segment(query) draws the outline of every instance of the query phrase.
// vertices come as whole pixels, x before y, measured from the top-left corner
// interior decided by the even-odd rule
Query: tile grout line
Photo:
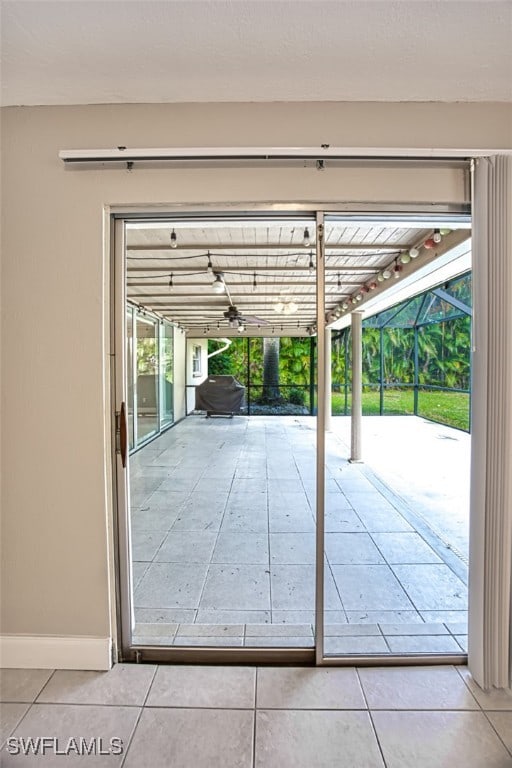
[[[489,712],[507,712],[507,710],[482,710],[482,712],[490,726],[508,753],[512,756],[512,747],[509,748],[492,722],[489,717]],[[511,710],[508,710],[509,715]]]
[[[384,754],[382,746],[379,739],[373,718],[372,712],[369,706],[365,690],[361,680],[358,667],[354,667],[355,671],[359,684],[365,704],[367,709],[368,715],[373,733],[381,756],[384,768],[387,768],[387,763]]]
[[[128,755],[129,750],[132,744],[139,724],[143,713],[152,687],[157,673],[160,666],[155,665],[155,669],[142,704],[140,707],[139,712],[137,717],[125,751],[121,762],[119,768],[123,768]]]

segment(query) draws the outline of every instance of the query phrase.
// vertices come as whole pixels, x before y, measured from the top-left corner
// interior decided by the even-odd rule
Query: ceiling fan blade
[[[258,317],[249,315],[247,316],[240,317],[240,320],[245,323],[251,325],[268,325],[270,324],[267,320]]]

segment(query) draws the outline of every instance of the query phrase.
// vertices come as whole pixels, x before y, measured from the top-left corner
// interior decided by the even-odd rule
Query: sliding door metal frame
[[[130,528],[128,514],[129,492],[129,464],[123,469],[113,441],[114,485],[114,536],[115,540],[117,616],[119,659],[140,662],[234,664],[259,664],[339,666],[466,664],[466,654],[406,655],[324,656],[324,560],[325,446],[325,263],[324,214],[328,212],[338,213],[348,219],[386,217],[439,220],[455,215],[469,215],[470,204],[442,204],[438,205],[345,203],[341,204],[300,203],[294,204],[212,204],[200,205],[194,204],[140,207],[118,206],[111,210],[111,219],[114,236],[112,246],[113,275],[111,324],[112,332],[112,379],[116,413],[126,396],[126,359],[124,343],[126,328],[126,305],[125,220],[140,220],[218,218],[262,216],[296,218],[302,213],[316,218],[317,377],[316,531],[315,628],[315,648],[216,648],[209,646],[140,646],[131,644],[133,619]]]
[[[324,546],[325,468],[325,409],[326,403],[325,380],[325,262],[324,212],[319,210],[316,215],[316,275],[317,331],[317,361],[316,365],[317,381],[316,468],[316,561],[315,616],[315,659],[317,665],[322,663],[324,655]]]

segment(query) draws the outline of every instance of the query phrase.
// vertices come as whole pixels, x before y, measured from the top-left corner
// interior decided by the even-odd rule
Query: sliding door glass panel
[[[313,648],[315,619],[316,411],[314,325],[316,321],[315,220],[309,213],[298,218],[288,215],[191,218],[133,224],[128,230],[128,298],[139,301],[143,289],[147,316],[137,315],[137,420],[139,449],[131,457],[130,483],[132,504],[134,579],[133,603],[135,622],[133,640],[138,645],[190,646],[272,648]],[[152,309],[186,330],[186,344],[180,334],[173,351],[170,327],[161,319],[159,347],[156,324],[148,315]],[[180,414],[186,400],[188,415],[160,434],[154,434]],[[166,249],[173,228],[179,247]],[[159,378],[160,413],[156,399],[155,375]],[[149,244],[160,250],[157,259]]]
[[[159,382],[158,378],[159,340],[158,335],[159,325],[157,321],[137,314],[136,320],[137,340],[136,398],[137,438],[138,444],[142,443],[150,436],[158,431],[159,425],[158,413],[159,401]]]
[[[455,390],[451,397],[459,397],[466,386],[470,355],[470,321],[459,317],[465,307],[455,298],[457,317],[436,314],[425,327],[429,336],[424,333],[422,307],[442,308],[441,299],[449,304],[449,282],[424,294],[411,283],[416,262],[408,253],[435,230],[436,221],[391,221],[384,216],[363,221],[354,216],[326,216],[326,317],[343,317],[342,328],[332,330],[331,374],[332,381],[330,430],[326,432],[324,643],[325,656],[401,654],[462,654],[466,649],[469,455],[470,438],[460,430],[426,421],[417,400],[436,375],[430,394],[437,410],[429,416],[441,422],[447,419],[447,380]],[[386,298],[386,290],[395,289],[408,276],[399,303]],[[439,233],[440,247],[448,235]]]
[[[173,340],[174,328],[171,324],[163,322],[160,327],[160,426],[162,427],[171,424],[173,420],[173,382],[174,360]]]
[[[134,388],[134,346],[133,319],[134,311],[132,307],[128,307],[126,314],[126,355],[127,377],[127,409],[128,417],[129,447],[131,451],[135,444],[134,429],[134,399],[135,395]]]

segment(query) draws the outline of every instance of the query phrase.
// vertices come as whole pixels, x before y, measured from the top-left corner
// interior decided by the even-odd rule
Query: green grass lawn
[[[455,392],[433,391],[420,391],[418,399],[418,415],[425,418],[464,430],[469,432],[469,413],[470,399],[468,394]],[[414,398],[412,390],[398,389],[394,390],[389,389],[384,392],[384,413],[389,415],[394,414],[414,414]],[[378,415],[380,411],[380,396],[378,390],[362,392],[362,405],[363,415]],[[344,413],[344,406],[345,402],[343,393],[333,392],[332,397],[332,415],[340,415]],[[348,408],[350,411],[351,397],[352,393],[348,392]]]

